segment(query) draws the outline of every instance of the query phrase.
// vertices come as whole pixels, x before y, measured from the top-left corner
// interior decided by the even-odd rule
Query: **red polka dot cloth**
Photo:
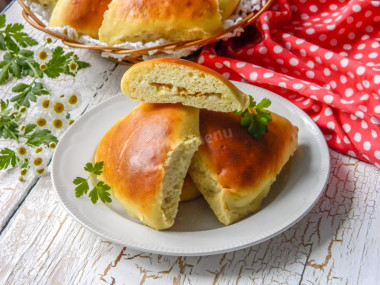
[[[340,152],[374,164],[380,169],[380,1],[360,0],[277,0],[268,11],[262,14],[254,25],[247,27],[240,37],[205,47],[196,61],[216,70],[228,79],[246,82],[268,89],[288,99],[308,114],[322,130],[329,147]]]

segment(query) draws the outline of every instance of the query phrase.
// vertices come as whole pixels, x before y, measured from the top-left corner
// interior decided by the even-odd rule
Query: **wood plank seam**
[[[36,185],[38,182],[40,178],[37,178],[37,179],[33,185],[31,186],[29,190],[27,190],[26,194],[23,198],[9,217],[0,231],[0,236],[1,236],[3,232],[6,228],[9,223],[15,215],[24,202],[27,197],[32,190]]]

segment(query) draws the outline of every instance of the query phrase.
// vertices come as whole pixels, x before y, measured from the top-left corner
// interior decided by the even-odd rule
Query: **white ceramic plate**
[[[109,204],[98,203],[94,206],[88,197],[75,198],[73,180],[77,176],[87,177],[83,168],[87,162],[91,161],[100,140],[105,133],[117,120],[126,115],[138,104],[122,95],[118,95],[103,103],[83,115],[65,134],[61,139],[53,156],[52,179],[56,192],[63,205],[72,216],[85,227],[106,239],[121,245],[142,251],[170,255],[210,255],[235,250],[256,244],[275,236],[299,221],[315,204],[323,191],[329,172],[329,152],[323,136],[317,126],[305,113],[283,98],[266,90],[251,85],[234,82],[242,91],[253,96],[257,100],[266,97],[272,101],[272,105],[269,109],[287,118],[295,125],[299,127],[299,147],[294,156],[281,173],[259,211],[241,221],[229,226],[224,226],[219,223],[203,198],[180,204],[175,226],[165,231],[157,231],[141,224],[129,217],[116,200]]]

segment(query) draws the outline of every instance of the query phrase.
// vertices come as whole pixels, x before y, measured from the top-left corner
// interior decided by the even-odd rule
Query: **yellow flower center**
[[[57,144],[53,142],[52,141],[49,145],[50,148],[55,149],[56,145]]]
[[[69,64],[69,67],[71,71],[76,71],[78,67],[78,65],[74,62],[73,62]]]
[[[23,168],[25,169],[21,169],[20,174],[23,176],[27,174],[27,169]]]
[[[38,147],[37,149],[36,147],[35,153],[39,153],[43,150],[42,147]]]
[[[40,67],[41,70],[43,71],[47,69],[47,65],[45,64],[41,64]]]
[[[42,101],[41,106],[46,109],[48,108],[50,104],[50,100],[46,99]]]
[[[42,60],[46,60],[48,57],[48,55],[46,51],[40,51],[38,55],[39,59]]]
[[[56,113],[62,113],[64,110],[65,109],[63,104],[58,102],[58,103],[55,104],[53,108]]]
[[[74,105],[78,102],[78,99],[76,95],[74,94],[70,96],[68,100],[69,104]]]
[[[33,164],[36,166],[40,166],[42,164],[43,160],[41,157],[38,157],[34,159]]]
[[[53,121],[53,126],[57,129],[58,129],[62,128],[63,124],[62,120],[58,119],[57,119]]]
[[[72,119],[70,120],[69,121],[69,125],[71,125],[76,121]]]
[[[39,169],[37,169],[36,172],[41,175],[42,174],[44,173],[45,169],[43,168]]]
[[[42,118],[38,118],[36,121],[36,123],[39,127],[43,127],[45,126],[47,122],[46,119]]]
[[[26,154],[26,152],[27,152],[25,147],[19,147],[18,150],[18,154],[22,156]]]

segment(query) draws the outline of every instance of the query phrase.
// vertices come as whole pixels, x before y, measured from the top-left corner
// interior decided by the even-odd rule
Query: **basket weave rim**
[[[227,34],[240,27],[244,28],[246,26],[250,24],[258,18],[263,13],[268,9],[274,0],[267,0],[264,6],[258,12],[253,12],[237,24],[230,27],[217,34],[207,38],[198,40],[171,42],[150,47],[130,49],[119,47],[95,45],[90,45],[79,42],[59,33],[49,30],[43,22],[39,20],[35,14],[30,10],[22,0],[17,0],[23,9],[22,14],[26,21],[34,27],[39,30],[61,40],[63,44],[71,47],[87,49],[102,52],[111,53],[119,55],[127,55],[133,57],[137,57],[142,55],[146,55],[149,51],[156,50],[161,51],[179,49],[188,48],[194,46],[201,46],[219,41]]]

